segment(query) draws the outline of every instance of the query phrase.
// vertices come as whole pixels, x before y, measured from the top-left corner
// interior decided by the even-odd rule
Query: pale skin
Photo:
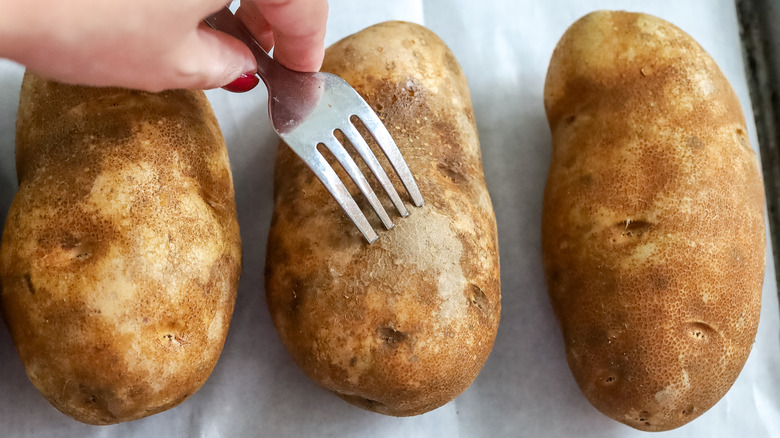
[[[255,61],[247,48],[236,39],[211,29],[203,23],[203,18],[224,6],[227,0],[0,0],[0,56],[17,62],[45,77],[68,83],[98,86],[118,86],[154,92],[174,88],[206,89],[224,86],[234,81],[242,74],[256,70]],[[324,54],[324,38],[328,7],[327,0],[242,0],[236,13],[267,51],[273,46],[275,59],[289,68],[302,71],[315,71],[320,68]]]

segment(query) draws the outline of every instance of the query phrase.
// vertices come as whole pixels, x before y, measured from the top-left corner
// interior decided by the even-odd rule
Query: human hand
[[[236,39],[207,27],[201,20],[225,5],[225,0],[194,0],[178,1],[140,0],[26,0],[22,1],[4,1],[0,3],[0,55],[21,63],[40,74],[63,82],[100,86],[118,86],[153,91],[174,88],[213,88],[229,84],[243,73],[256,71],[255,61],[248,49]],[[276,42],[275,57],[280,63],[292,69],[314,71],[319,69],[324,52],[324,37],[327,14],[327,0],[243,0],[237,14],[267,50]]]

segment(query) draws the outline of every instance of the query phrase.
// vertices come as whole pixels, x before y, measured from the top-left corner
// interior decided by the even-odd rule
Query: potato
[[[274,189],[275,205],[267,249],[266,284],[268,305],[277,330],[296,363],[316,382],[358,407],[393,416],[409,416],[425,413],[452,400],[469,386],[480,371],[492,347],[500,317],[499,258],[495,218],[483,175],[478,138],[467,83],[453,54],[437,36],[417,24],[386,21],[344,39],[328,49],[323,70],[336,73],[353,85],[379,114],[398,145],[418,183],[426,203],[401,219],[388,201],[384,206],[396,223],[394,229],[380,232],[379,240],[369,245],[309,169],[288,147],[281,143],[277,156]],[[366,212],[371,211],[354,185],[351,191]],[[373,212],[367,215],[378,231],[381,225]],[[343,182],[349,180],[341,168],[335,166]],[[374,186],[383,201],[389,198]]]
[[[7,218],[0,248],[0,273],[3,313],[30,380],[57,409],[80,421],[93,424],[109,424],[140,418],[173,407],[194,393],[207,379],[222,349],[234,305],[241,263],[240,242],[228,156],[217,122],[202,91],[170,91],[154,94],[117,89],[64,85],[27,73],[23,81],[17,124],[17,170],[20,186]]]
[[[638,429],[656,431],[671,429],[693,420],[714,405],[730,388],[746,361],[757,331],[765,258],[764,195],[757,158],[748,141],[743,113],[733,90],[710,56],[686,33],[659,18],[641,14],[601,11],[584,16],[566,31],[552,55],[544,91],[544,101],[553,141],[553,153],[545,190],[543,210],[543,256],[550,297],[563,332],[569,366],[582,392],[602,413]]]

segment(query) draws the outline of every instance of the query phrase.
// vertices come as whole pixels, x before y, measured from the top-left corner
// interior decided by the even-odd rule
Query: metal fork
[[[377,115],[358,93],[344,80],[333,74],[320,72],[306,73],[292,71],[275,62],[262,48],[243,24],[226,6],[225,8],[204,19],[213,29],[224,32],[238,39],[250,48],[257,61],[259,75],[268,89],[269,103],[269,114],[273,127],[281,138],[310,167],[365,237],[369,243],[375,241],[378,236],[336,173],[316,147],[322,143],[333,155],[360,189],[386,228],[392,228],[393,224],[378,198],[352,158],[333,133],[337,130],[341,131],[357,151],[384,189],[402,217],[407,217],[409,213],[379,162],[351,120],[351,116],[357,116],[373,137],[397,173],[416,206],[422,206],[424,201],[415,181],[395,142]]]

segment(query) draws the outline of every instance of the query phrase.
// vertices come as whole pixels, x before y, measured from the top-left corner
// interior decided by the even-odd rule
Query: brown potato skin
[[[543,255],[550,297],[563,331],[569,365],[580,388],[595,407],[612,418],[641,430],[658,431],[680,427],[712,407],[731,387],[749,355],[758,325],[765,258],[764,192],[757,159],[748,142],[743,113],[735,93],[710,56],[686,33],[659,18],[634,13],[599,11],[581,18],[565,32],[551,58],[544,92],[545,106],[552,134],[553,154],[545,191],[543,211]]]
[[[396,226],[385,232],[372,211],[368,216],[381,238],[370,246],[305,164],[283,143],[278,150],[275,175],[275,207],[269,236],[266,269],[267,302],[277,330],[296,363],[316,382],[359,407],[387,415],[408,416],[425,413],[452,400],[469,386],[480,371],[492,347],[500,317],[499,257],[495,218],[483,176],[480,151],[467,83],[454,56],[437,36],[421,26],[403,22],[383,22],[344,39],[328,48],[323,70],[336,73],[352,84],[378,113],[398,145],[418,183],[425,200],[424,208],[411,207],[411,215],[401,219],[388,201],[384,204]],[[354,186],[350,189],[365,211],[370,211]],[[342,182],[349,179],[337,166]],[[388,198],[375,186],[381,200]]]
[[[240,240],[231,174],[226,148],[214,116],[203,92],[178,90],[154,94],[111,88],[93,88],[59,84],[27,72],[23,81],[17,124],[17,170],[20,187],[8,214],[0,248],[1,309],[28,375],[35,386],[57,409],[83,423],[110,424],[144,417],[175,406],[194,393],[208,377],[221,351],[233,310],[241,263]]]

